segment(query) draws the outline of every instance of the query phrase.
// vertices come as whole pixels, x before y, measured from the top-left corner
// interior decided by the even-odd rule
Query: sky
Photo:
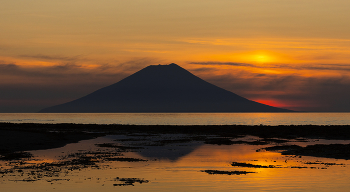
[[[149,65],[176,63],[202,79],[249,99],[274,106],[300,111],[331,112],[350,112],[350,1],[346,0],[181,0],[174,1],[166,0],[65,0],[55,1],[33,0],[2,0],[0,8],[0,112],[36,112],[43,108],[67,102],[84,96],[98,89],[117,82]]]

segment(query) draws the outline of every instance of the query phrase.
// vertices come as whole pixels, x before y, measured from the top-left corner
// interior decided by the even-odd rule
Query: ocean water
[[[350,187],[350,161],[346,159],[338,159],[305,155],[283,155],[278,151],[268,151],[264,148],[285,145],[296,145],[304,147],[309,145],[350,144],[350,140],[330,140],[310,138],[298,138],[294,139],[276,138],[276,142],[267,143],[261,142],[264,138],[252,136],[227,137],[232,141],[238,142],[231,145],[210,144],[193,135],[179,134],[147,134],[108,135],[68,144],[62,147],[40,150],[24,151],[33,155],[32,157],[18,160],[0,160],[0,190],[9,192],[16,191],[37,192],[54,191],[62,192],[71,191],[82,191],[87,192],[104,191],[108,192],[117,191],[201,191],[205,192],[214,191],[284,191],[297,192],[301,191],[324,192],[328,191],[337,192],[348,191]],[[11,113],[7,114],[1,113],[0,122],[27,123],[73,123],[157,125],[224,125],[238,124],[249,125],[305,125],[309,124],[320,125],[350,125],[350,113],[139,113],[79,114]],[[250,165],[266,166],[265,168],[233,166],[234,162]],[[208,139],[219,139],[214,135],[208,135]],[[224,174],[230,172],[242,172],[242,174]],[[224,173],[210,173],[210,171],[220,171]],[[93,164],[83,163],[90,159]],[[124,180],[135,181],[134,183],[128,183]]]
[[[23,123],[66,123],[89,124],[119,124],[142,125],[235,125],[233,124],[240,125],[350,125],[350,113],[0,113],[0,122]]]
[[[350,190],[350,169],[348,160],[306,156],[282,155],[278,152],[258,151],[258,149],[275,145],[249,145],[245,144],[223,145],[206,144],[198,141],[182,141],[178,139],[188,139],[186,135],[175,135],[171,138],[167,135],[109,135],[89,140],[83,140],[78,143],[72,143],[60,148],[32,151],[28,151],[35,157],[27,160],[7,161],[0,161],[0,181],[1,191],[12,192],[18,191],[35,192],[56,191],[60,192],[75,191],[93,192],[100,191],[110,192],[119,191],[129,191],[133,192],[140,191],[201,191],[205,192],[220,191],[252,191],[256,192],[265,191],[284,191],[297,192],[301,191],[324,192],[341,192]],[[304,146],[308,145],[334,143],[349,143],[349,141],[319,140],[311,140],[301,142],[296,139],[283,144]],[[80,157],[86,161],[86,157],[103,158],[92,165],[86,164],[76,164],[72,165],[62,163],[76,158]],[[113,144],[113,146],[125,146],[132,150],[115,157],[116,149],[96,146],[104,143]],[[260,168],[232,166],[233,162],[273,167],[269,168]],[[240,174],[209,174],[205,170],[214,170],[230,172],[239,171],[248,173]],[[141,159],[143,161],[113,161],[114,157]],[[234,139],[242,141],[256,141],[262,138],[248,137]],[[122,179],[141,180],[129,185],[125,184]],[[113,160],[106,160],[111,156]],[[160,146],[159,141],[164,141]],[[149,145],[145,145],[146,139]],[[10,168],[11,172],[5,171]]]

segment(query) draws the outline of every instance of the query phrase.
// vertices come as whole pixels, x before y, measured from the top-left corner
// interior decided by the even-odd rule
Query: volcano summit
[[[255,102],[242,97],[207,82],[194,75],[176,64],[170,64],[168,65],[151,65],[114,84],[103,88],[83,97],[73,101],[43,109],[39,112],[46,113],[95,113],[134,112],[291,112],[289,110],[278,108]]]

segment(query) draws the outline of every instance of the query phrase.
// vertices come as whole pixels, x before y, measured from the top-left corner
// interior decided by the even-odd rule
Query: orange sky
[[[26,91],[29,87],[37,90],[37,94],[47,95],[46,100],[53,99],[49,84],[59,86],[66,94],[66,100],[75,99],[95,90],[92,89],[111,84],[151,64],[159,64],[176,63],[203,79],[250,99],[266,102],[296,110],[337,111],[350,111],[350,103],[331,103],[336,100],[345,100],[350,94],[346,89],[350,84],[350,24],[350,0],[311,0],[305,1],[293,0],[258,0],[244,1],[220,0],[216,1],[206,0],[181,0],[177,1],[153,0],[116,1],[112,0],[43,1],[3,0],[0,9],[0,88],[0,106],[13,102],[21,100],[28,100]],[[72,94],[69,91],[90,83],[94,84],[89,88],[82,88]],[[39,106],[32,106],[33,112],[46,104]],[[9,88],[10,84],[16,87],[16,92]]]

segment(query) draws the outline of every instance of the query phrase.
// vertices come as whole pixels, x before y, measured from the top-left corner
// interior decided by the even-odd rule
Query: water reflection
[[[346,125],[350,125],[350,113],[70,113],[2,113],[0,116],[0,122],[25,123],[67,123],[90,124],[122,124],[145,125],[234,125],[232,124],[241,125],[293,125]]]
[[[0,161],[1,167],[1,189],[5,191],[49,191],[55,189],[55,191],[113,191],[117,190],[130,191],[176,191],[180,190],[187,191],[225,191],[229,190],[244,191],[344,191],[350,187],[349,182],[350,174],[347,160],[295,155],[282,155],[277,151],[266,151],[258,149],[280,145],[304,145],[330,143],[349,143],[349,141],[309,140],[305,143],[298,140],[290,140],[282,144],[255,142],[263,139],[256,137],[247,137],[230,139],[239,143],[230,145],[220,144],[207,144],[202,138],[186,135],[111,135],[69,144],[63,147],[45,150],[29,151],[34,157],[20,160]],[[218,138],[213,137],[205,139],[212,141]]]

